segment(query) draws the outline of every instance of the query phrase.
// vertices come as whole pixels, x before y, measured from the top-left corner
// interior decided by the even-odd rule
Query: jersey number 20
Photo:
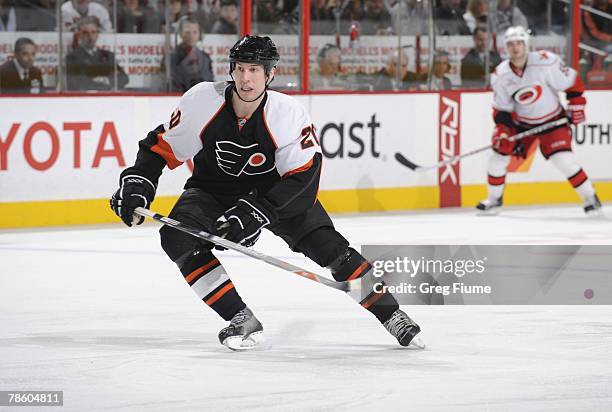
[[[301,132],[301,146],[303,150],[305,150],[316,145],[314,144],[319,145],[319,142],[317,138],[314,130],[314,126],[310,125],[312,126],[305,127]]]

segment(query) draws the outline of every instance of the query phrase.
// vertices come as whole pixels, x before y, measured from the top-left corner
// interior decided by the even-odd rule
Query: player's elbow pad
[[[495,111],[494,116],[494,123],[504,125],[510,128],[514,128],[517,126],[516,125],[513,120],[512,117],[511,113],[506,111]]]

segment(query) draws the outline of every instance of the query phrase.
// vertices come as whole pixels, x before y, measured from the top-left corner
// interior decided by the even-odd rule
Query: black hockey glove
[[[120,187],[112,196],[110,200],[110,205],[115,214],[120,217],[127,226],[140,225],[144,220],[143,216],[134,215],[134,208],[139,207],[148,208],[153,200],[155,196],[156,187],[151,181],[144,177],[133,174],[127,174],[121,177],[120,182]]]
[[[277,221],[278,217],[271,204],[263,199],[256,200],[254,196],[249,195],[238,200],[237,205],[229,209],[216,221],[215,225],[216,235],[247,247],[253,246],[261,234],[261,229],[267,226],[272,225]]]

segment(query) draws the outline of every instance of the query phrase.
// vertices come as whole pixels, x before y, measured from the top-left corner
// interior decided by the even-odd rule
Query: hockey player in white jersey
[[[509,58],[498,65],[492,75],[491,82],[494,94],[493,111],[495,126],[492,139],[494,147],[488,165],[488,197],[477,205],[477,209],[486,214],[496,213],[502,206],[507,168],[512,156],[525,156],[531,146],[539,142],[541,154],[554,165],[568,180],[584,201],[584,209],[587,214],[600,214],[601,204],[587,175],[576,161],[571,144],[571,130],[567,124],[515,142],[509,141],[507,137],[557,119],[567,116],[572,124],[579,124],[585,120],[585,108],[586,100],[583,96],[584,88],[583,82],[575,70],[566,66],[559,56],[547,51],[528,51],[530,34],[521,26],[515,26],[507,29],[504,36]],[[568,101],[567,110],[560,103],[559,92],[565,92]]]
[[[339,281],[352,280],[366,275],[373,268],[336,229],[317,197],[322,160],[321,150],[309,115],[295,98],[267,89],[274,76],[279,55],[271,38],[246,35],[230,49],[230,72],[233,82],[199,83],[184,94],[169,121],[152,131],[141,141],[135,165],[123,171],[120,177],[120,187],[113,195],[110,202],[113,210],[128,226],[142,223],[143,218],[133,214],[136,206],[148,208],[154,198],[158,180],[164,167],[175,168],[193,156],[194,172],[185,185],[185,190],[171,211],[169,217],[249,247],[255,243],[264,227],[286,241],[292,250],[302,253],[321,266],[329,268],[334,278]],[[214,245],[164,225],[160,230],[162,248],[177,265],[187,283],[200,299],[230,324],[218,334],[220,343],[234,350],[250,349],[262,340],[263,326],[243,301],[221,263],[213,252]],[[392,294],[371,292],[361,302],[403,346],[409,346],[421,328],[401,310]]]

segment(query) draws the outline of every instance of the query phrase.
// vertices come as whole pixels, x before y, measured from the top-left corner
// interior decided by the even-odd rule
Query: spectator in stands
[[[161,30],[161,20],[159,14],[151,7],[146,5],[146,0],[121,0],[117,8],[117,32],[122,33],[159,33]]]
[[[463,19],[464,19],[471,33],[473,33],[477,26],[482,26],[486,27],[487,23],[488,9],[488,4],[487,0],[469,0],[467,4],[467,12],[463,15]]]
[[[178,28],[179,22],[181,18],[188,15],[189,13],[187,2],[186,0],[169,0],[169,20],[167,23],[165,19],[166,15],[165,6],[164,2],[160,2],[161,6],[158,11],[161,18],[162,24],[162,31],[166,30],[165,29],[165,25],[168,24],[170,25],[170,32],[178,32]]]
[[[311,20],[334,20],[333,10],[332,12],[333,7],[330,3],[330,0],[311,0]]]
[[[420,88],[427,80],[427,74],[417,74],[408,70],[409,61],[408,56],[404,50],[399,51],[395,50],[387,56],[386,67],[382,69],[373,76],[372,81],[373,90],[383,91],[416,90]]]
[[[15,4],[15,0],[0,0],[0,32],[10,32],[21,31],[20,27],[24,24],[25,17],[23,14],[23,9],[19,7]]]
[[[255,32],[270,34],[282,34],[283,32],[282,28],[280,25],[280,15],[279,11],[276,7],[273,0],[253,0],[254,9],[253,20],[253,24]]]
[[[434,10],[434,14],[436,29],[437,33],[443,35],[465,35],[472,34],[463,17],[465,10],[461,5],[461,0],[440,0],[437,7]]]
[[[209,55],[197,47],[201,36],[200,26],[195,19],[189,17],[185,17],[180,20],[178,28],[181,42],[170,54],[170,67],[171,91],[185,92],[198,83],[205,81],[214,81],[214,76],[212,66],[212,61]],[[162,60],[162,70],[165,71],[165,62]]]
[[[582,16],[582,38],[584,42],[596,48],[608,53],[612,53],[612,19],[584,10]],[[606,13],[612,15],[612,2],[608,0],[594,0],[591,7]]]
[[[221,0],[219,16],[213,25],[211,31],[212,33],[221,34],[234,34],[238,33],[238,19],[239,15],[238,10],[238,6],[236,0]]]
[[[430,84],[430,90],[448,90],[452,88],[452,84],[450,79],[446,75],[450,70],[449,52],[438,50],[434,54],[434,59],[433,64],[431,69]]]
[[[486,83],[486,74],[485,65],[487,51],[488,33],[486,29],[482,27],[477,27],[472,34],[474,45],[464,57],[461,61],[460,75],[462,82],[462,87],[467,88],[482,88],[488,86]],[[498,52],[493,49],[489,49],[489,66],[488,73],[492,72],[499,63],[501,63],[501,58]]]
[[[291,14],[295,12],[299,12],[299,4],[300,4],[299,0],[283,0],[279,2],[281,6],[281,14],[285,15],[286,14]]]
[[[365,0],[365,4],[363,13],[360,18],[361,32],[362,35],[377,35],[392,34],[392,27],[391,16],[385,7],[384,0]]]
[[[6,62],[0,66],[0,93],[7,94],[18,94],[41,93],[43,86],[43,82],[40,69],[34,66],[36,51],[36,45],[31,39],[23,37],[17,40],[14,47],[14,58]]]
[[[62,18],[65,29],[72,31],[78,31],[78,22],[86,17],[96,17],[99,23],[99,30],[102,32],[111,32],[113,29],[108,10],[100,4],[89,0],[70,0],[61,5]]]
[[[333,19],[333,14],[328,4],[328,0],[311,0],[310,5],[310,10],[311,20],[322,20],[326,19],[329,20]]]
[[[68,53],[66,57],[67,84],[68,90],[85,91],[104,91],[113,90],[116,84],[118,89],[125,87],[129,80],[127,75],[121,67],[116,63],[114,53],[97,47],[96,45],[99,33],[99,22],[94,16],[82,17],[77,24],[78,46]]]
[[[515,0],[515,4],[523,13],[526,17],[528,22],[528,26],[532,32],[544,33],[547,25],[547,2],[543,1],[523,0]]]
[[[401,35],[410,35],[425,34],[428,32],[427,25],[428,20],[427,18],[428,14],[425,3],[427,3],[420,0],[404,0],[402,1],[397,1],[390,7],[389,12],[391,16],[391,20],[394,33],[397,33],[397,16],[399,13],[400,19]]]
[[[362,0],[327,0],[326,3],[322,1],[317,5],[315,14],[311,16],[311,33],[316,34],[335,34],[338,29],[336,25],[336,16],[338,16],[340,21],[340,34],[347,35],[350,31],[352,25],[359,20],[362,13],[363,13],[361,5]]]
[[[335,32],[335,18],[331,7],[328,3],[328,0],[311,0],[311,8],[310,12],[311,18],[311,34],[327,34]]]
[[[561,34],[565,36],[569,28],[568,6],[565,1],[557,0],[542,1],[526,0],[515,0],[516,5],[523,13],[527,17],[528,25],[533,34],[542,34],[549,33],[550,31]],[[550,5],[550,21],[548,8]]]
[[[287,34],[300,34],[300,13],[301,13],[300,9],[299,0],[281,0],[277,3],[280,4],[280,15],[281,19],[284,29]]]
[[[525,28],[529,28],[527,19],[518,7],[513,5],[514,0],[498,0],[495,22],[493,27],[494,27],[497,33],[503,33],[509,26],[521,26]]]
[[[56,0],[23,0],[22,4],[28,3],[29,7],[22,9],[24,13],[27,13],[27,18],[21,20],[23,24],[19,30],[26,31],[55,31],[56,23]]]
[[[216,0],[196,0],[196,9],[190,12],[190,17],[194,18],[199,23],[201,32],[204,33],[211,33],[212,27],[219,17],[220,11],[220,1]],[[237,0],[234,0],[236,3],[237,5]]]
[[[332,44],[325,44],[319,51],[317,57],[317,67],[310,76],[310,82],[309,86],[311,90],[344,90],[347,86],[347,78],[342,74],[341,67],[341,50],[336,46]]]

